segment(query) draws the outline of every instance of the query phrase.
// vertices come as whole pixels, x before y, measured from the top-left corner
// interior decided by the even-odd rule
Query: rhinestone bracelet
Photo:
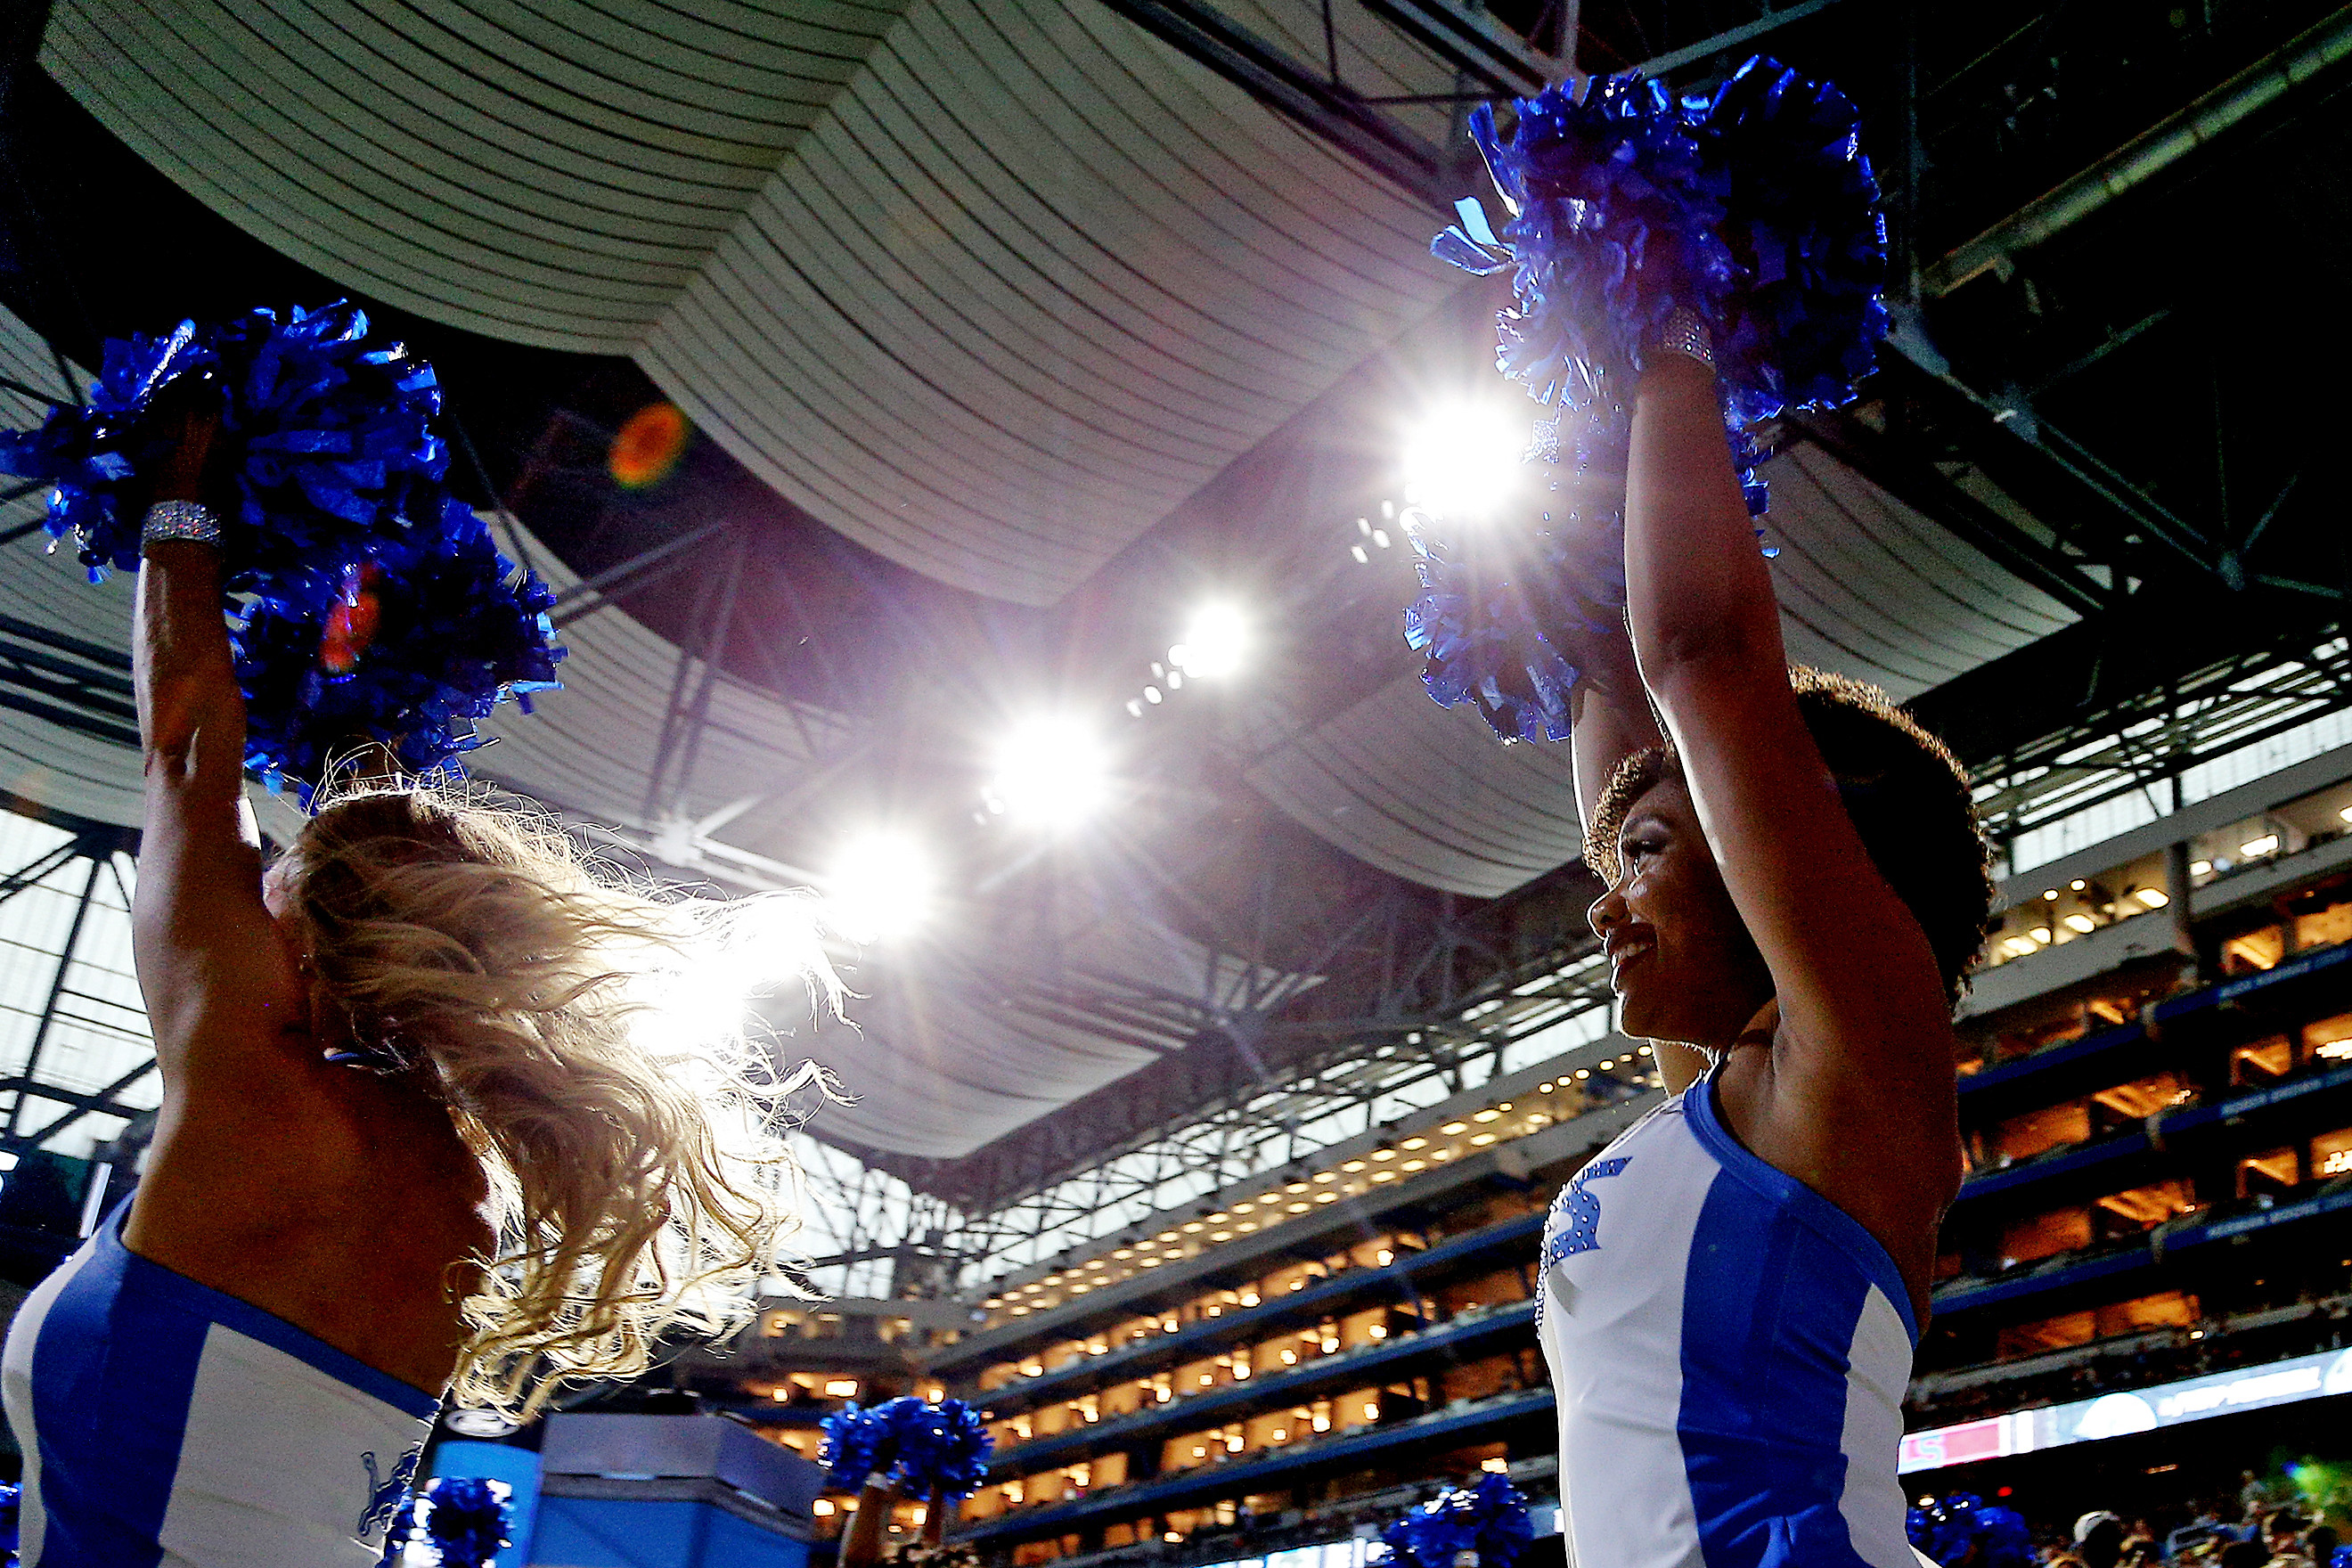
[[[1677,307],[1653,338],[1650,346],[1653,358],[1665,354],[1680,354],[1712,368],[1715,362],[1710,331],[1703,318],[1689,307]]]
[[[184,541],[217,546],[221,536],[220,523],[211,510],[200,502],[189,500],[169,500],[153,504],[145,515],[141,532],[142,546],[167,541]]]

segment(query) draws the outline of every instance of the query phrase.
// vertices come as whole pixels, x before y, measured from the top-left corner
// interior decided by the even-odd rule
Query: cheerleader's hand
[[[220,513],[219,499],[226,477],[216,471],[217,437],[221,426],[218,392],[193,375],[170,385],[158,396],[145,421],[157,457],[146,464],[152,482],[138,509],[141,515],[153,503],[174,500],[204,502]]]

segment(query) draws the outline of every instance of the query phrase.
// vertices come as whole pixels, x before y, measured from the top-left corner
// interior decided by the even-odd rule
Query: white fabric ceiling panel
[[[451,1],[303,0],[150,6],[121,0],[56,5],[42,54],[48,71],[140,154],[258,237],[340,281],[430,317],[523,342],[590,352],[628,353],[899,13],[894,4],[710,2],[686,8],[638,0],[463,6]]]
[[[1410,202],[1102,7],[929,0],[913,7],[649,338],[641,357],[665,386],[770,482],[856,540],[958,585],[1033,605],[1053,602],[1430,307],[1454,284],[1425,256],[1427,220]]]
[[[2073,623],[2075,614],[1820,449],[1801,443],[1766,465],[1773,504],[1764,524],[1768,542],[1781,548],[1773,570],[1790,658],[1875,682],[1900,701]]]
[[[1503,746],[1471,709],[1440,710],[1414,676],[1404,676],[1328,721],[1270,750],[1247,769],[1247,782],[1304,826],[1367,863],[1434,888],[1476,897],[1496,897],[1575,858],[1581,845],[1568,747],[1537,742]],[[1790,658],[1875,682],[1900,701],[2070,624],[2074,614],[1819,449],[1800,444],[1766,466],[1773,500],[1765,534],[1780,551],[1772,567]]]
[[[143,812],[143,777],[138,751],[8,707],[0,707],[0,788],[31,804],[118,826],[137,826]],[[0,533],[33,525],[30,536],[0,546],[0,614],[106,649],[127,649],[132,601],[127,578],[91,587],[70,549],[47,550],[48,540],[37,527],[46,510],[46,490],[0,506]],[[0,377],[58,396],[79,399],[89,378],[77,368],[61,365],[44,342],[12,313],[0,308]],[[0,428],[21,429],[38,425],[49,410],[35,398],[0,388]]]
[[[1105,7],[1035,0],[913,0],[905,5],[781,2],[696,7],[692,16],[640,0],[459,6],[455,0],[274,0],[268,5],[59,0],[42,57],[49,71],[131,146],[235,222],[337,280],[435,319],[544,347],[628,353],[741,461],[821,520],[897,561],[960,586],[1025,604],[1052,604],[1437,302],[1459,279],[1425,255],[1430,217],[1409,198]],[[1445,91],[1391,30],[1360,16],[1343,33],[1343,61],[1370,90]],[[1254,20],[1293,44],[1320,26],[1305,0],[1255,0]]]
[[[1406,675],[1319,726],[1258,757],[1244,774],[1250,784],[1298,822],[1361,860],[1423,884],[1473,897],[1496,897],[1576,857],[1582,844],[1568,747],[1521,743],[1506,746],[1471,707],[1443,709],[1429,697],[1418,675]]]

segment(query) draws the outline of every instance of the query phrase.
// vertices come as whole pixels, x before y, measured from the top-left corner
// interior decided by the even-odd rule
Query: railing
[[[2242,1363],[2265,1363],[2343,1345],[2352,1338],[2352,1292],[2175,1327],[2143,1331],[2021,1359],[1927,1374],[1914,1381],[1906,1406],[1906,1426],[1916,1428],[2072,1400],[2220,1371]]]
[[[1203,1499],[1245,1495],[1280,1475],[1300,1469],[1365,1460],[1393,1447],[1421,1445],[1548,1414],[1554,1401],[1550,1388],[1497,1394],[1483,1400],[1460,1403],[1391,1424],[1359,1428],[1237,1458],[1214,1459],[1197,1467],[1093,1491],[1078,1499],[1023,1505],[952,1534],[950,1541],[972,1545],[1012,1536],[1034,1537],[1063,1532],[1090,1521],[1136,1517]]]
[[[1344,1269],[1302,1289],[1262,1299],[1259,1304],[1187,1324],[1172,1334],[1154,1334],[1134,1343],[1005,1384],[975,1397],[999,1417],[1071,1397],[1074,1393],[1129,1380],[1150,1370],[1199,1359],[1226,1346],[1276,1331],[1279,1325],[1305,1318],[1320,1319],[1345,1303],[1373,1296],[1418,1300],[1414,1280],[1421,1275],[1474,1261],[1489,1252],[1524,1247],[1531,1258],[1546,1217],[1539,1213],[1509,1219],[1452,1237],[1418,1251],[1402,1251],[1388,1265]]]
[[[990,1467],[992,1479],[1032,1473],[1038,1468],[1073,1462],[1082,1454],[1111,1447],[1157,1428],[1202,1420],[1220,1410],[1237,1415],[1239,1406],[1296,1403],[1321,1384],[1350,1383],[1392,1363],[1460,1349],[1481,1339],[1526,1331],[1531,1335],[1536,1304],[1531,1300],[1467,1309],[1450,1321],[1408,1333],[1322,1355],[1299,1366],[1174,1397],[1108,1420],[1088,1423],[1003,1447]]]

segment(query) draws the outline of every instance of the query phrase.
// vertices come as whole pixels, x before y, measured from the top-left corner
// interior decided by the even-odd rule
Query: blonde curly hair
[[[485,1169],[497,1223],[496,1256],[476,1258],[453,1398],[527,1418],[565,1383],[640,1373],[666,1332],[724,1336],[750,1316],[749,1288],[777,1268],[777,1245],[796,1225],[797,1173],[782,1140],[795,1101],[832,1096],[830,1077],[809,1062],[787,1072],[766,1042],[747,1032],[751,981],[782,974],[807,986],[814,1011],[839,1016],[843,989],[823,953],[805,902],[784,893],[729,901],[655,896],[595,859],[530,803],[474,789],[365,783],[328,794],[290,848],[283,880],[288,917],[302,923],[323,997],[349,1024],[351,1047],[386,1068],[425,1079]]]

